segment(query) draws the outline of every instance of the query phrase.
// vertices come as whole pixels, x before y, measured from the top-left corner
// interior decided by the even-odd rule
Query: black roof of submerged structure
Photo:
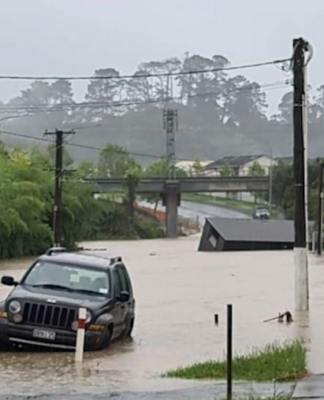
[[[261,250],[278,250],[293,249],[294,243],[294,222],[289,220],[265,220],[243,219],[213,218],[207,218],[205,224],[198,251],[228,251]]]

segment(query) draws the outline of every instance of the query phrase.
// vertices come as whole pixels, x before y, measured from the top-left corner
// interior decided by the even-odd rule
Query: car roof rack
[[[51,256],[57,254],[63,253],[67,251],[67,249],[63,247],[52,247],[47,250],[46,255]]]
[[[110,263],[111,265],[116,263],[118,262],[122,262],[122,257],[120,256],[116,256],[114,257],[110,257],[109,260],[110,258]]]

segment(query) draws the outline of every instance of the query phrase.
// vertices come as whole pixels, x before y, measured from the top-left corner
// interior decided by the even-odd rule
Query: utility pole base
[[[308,278],[308,255],[307,248],[294,248],[294,255],[295,277],[295,311],[307,311],[309,308]]]
[[[177,238],[178,234],[178,205],[179,185],[178,181],[168,181],[165,186],[166,200],[166,234],[168,238]]]

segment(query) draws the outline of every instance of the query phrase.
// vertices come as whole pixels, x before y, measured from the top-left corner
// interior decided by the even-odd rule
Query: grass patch
[[[301,378],[307,375],[306,362],[306,350],[302,341],[298,340],[291,342],[287,342],[281,345],[277,343],[271,344],[260,350],[253,350],[251,354],[246,356],[241,355],[235,356],[232,363],[233,379],[237,380],[265,382],[266,381],[293,381]],[[226,379],[226,361],[210,361],[202,363],[198,363],[188,367],[182,368],[167,372],[164,377],[188,379]]]
[[[201,194],[196,194],[189,193],[181,195],[183,200],[206,204],[214,205],[237,211],[240,211],[247,214],[251,214],[255,206],[255,204],[251,202],[244,201],[219,197],[210,196]]]

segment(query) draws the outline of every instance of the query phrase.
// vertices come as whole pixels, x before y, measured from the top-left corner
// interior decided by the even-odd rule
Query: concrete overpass
[[[161,196],[166,207],[166,225],[168,237],[176,237],[178,233],[178,211],[177,209],[180,204],[181,193],[231,192],[265,192],[269,190],[269,177],[215,177],[211,178],[201,177],[194,177],[192,178],[180,178],[176,180],[168,180],[164,178],[145,178],[141,179],[135,189],[136,194],[142,194],[155,193]],[[127,180],[122,178],[120,179],[84,179],[83,182],[95,185],[94,193],[100,193],[108,191],[121,191],[127,189]]]
[[[197,177],[192,178],[180,178],[173,181],[169,181],[164,178],[142,178],[136,188],[136,193],[162,193],[166,192],[166,187],[170,185],[174,186],[174,185],[178,186],[179,193],[183,192],[188,193],[217,192],[266,192],[269,188],[269,177],[217,177],[213,178]],[[126,179],[108,179],[95,178],[91,179],[85,179],[82,181],[96,185],[97,193],[105,192],[110,190],[119,191],[125,190],[127,183]]]

